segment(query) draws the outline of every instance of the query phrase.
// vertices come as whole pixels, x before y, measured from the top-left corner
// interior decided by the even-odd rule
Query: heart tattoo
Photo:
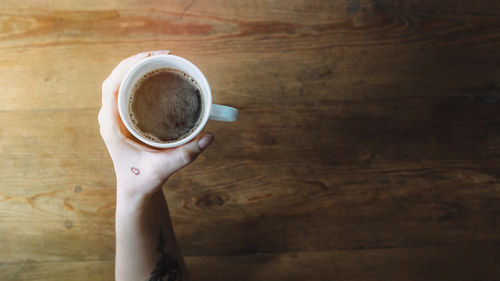
[[[133,174],[138,175],[140,174],[140,170],[138,169],[139,168],[131,167],[131,169],[130,169]]]

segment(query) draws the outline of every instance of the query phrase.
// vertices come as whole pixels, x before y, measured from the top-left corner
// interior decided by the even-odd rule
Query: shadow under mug
[[[189,61],[181,57],[173,55],[157,55],[148,58],[140,62],[128,71],[121,83],[118,96],[118,110],[122,121],[130,133],[140,141],[151,146],[159,148],[170,148],[179,146],[190,141],[202,131],[209,119],[213,120],[229,122],[236,121],[238,116],[238,110],[232,107],[222,105],[212,104],[212,96],[208,81],[199,68]],[[162,68],[170,68],[179,70],[191,76],[200,86],[203,97],[203,110],[200,122],[195,130],[183,138],[176,141],[160,143],[156,142],[144,137],[136,130],[132,124],[129,112],[129,100],[132,89],[141,77],[154,70]]]

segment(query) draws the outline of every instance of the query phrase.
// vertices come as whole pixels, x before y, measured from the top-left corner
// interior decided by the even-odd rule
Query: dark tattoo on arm
[[[160,258],[157,263],[155,269],[151,273],[149,281],[178,281],[182,280],[180,267],[178,263],[175,259],[173,255],[165,251],[164,252],[164,248],[166,241],[160,228],[159,241],[159,245],[157,248],[157,252],[160,253]]]

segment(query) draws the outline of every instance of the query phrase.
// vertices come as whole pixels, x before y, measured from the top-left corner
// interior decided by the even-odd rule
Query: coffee
[[[133,87],[129,100],[129,110],[131,122],[139,134],[155,142],[165,143],[177,141],[183,139],[196,129],[200,122],[203,110],[203,97],[200,87],[196,81],[187,74],[179,70],[168,68],[160,68],[143,75]]]

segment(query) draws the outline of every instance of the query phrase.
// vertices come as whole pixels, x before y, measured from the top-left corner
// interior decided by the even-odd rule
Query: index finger
[[[100,125],[106,127],[103,130],[117,132],[120,127],[118,121],[117,96],[119,85],[128,71],[136,64],[152,55],[166,54],[170,54],[170,51],[164,50],[159,51],[143,52],[125,59],[120,62],[102,84],[102,105],[99,120]]]
[[[108,118],[107,122],[115,123],[114,116],[118,110],[116,102],[116,95],[121,82],[129,70],[135,65],[148,57],[152,55],[166,54],[170,54],[170,51],[164,50],[161,51],[143,52],[125,59],[120,62],[102,84],[102,105],[101,110],[104,118]]]
[[[159,51],[143,52],[127,58],[123,60],[115,67],[111,73],[105,80],[102,85],[103,105],[109,100],[108,94],[110,96],[118,90],[119,85],[128,71],[136,64],[148,57],[152,55],[165,54],[170,54],[170,51],[166,50],[161,50]]]

